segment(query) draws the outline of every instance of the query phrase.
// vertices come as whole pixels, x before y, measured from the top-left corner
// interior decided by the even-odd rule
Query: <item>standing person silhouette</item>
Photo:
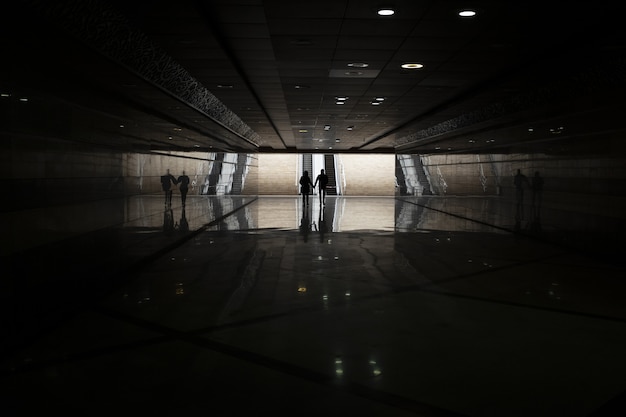
[[[303,205],[308,205],[309,195],[311,189],[310,186],[314,188],[314,186],[309,176],[308,171],[305,170],[303,174],[300,178],[299,182],[301,186],[301,192],[303,201]]]
[[[162,188],[165,193],[165,206],[171,206],[172,192],[172,185],[176,185],[177,181],[175,177],[171,175],[169,169],[167,169],[166,174],[160,177]]]
[[[316,178],[315,182],[313,186],[315,188],[319,181],[319,186],[320,202],[321,204],[325,204],[326,189],[328,182],[328,177],[325,173],[324,169],[321,169],[320,173]]]
[[[540,175],[540,174],[537,170],[534,176],[531,181],[532,187],[532,198],[531,202],[533,210],[533,214],[537,219],[540,215],[540,211],[542,203],[544,180]]]
[[[185,207],[186,203],[186,196],[188,192],[188,189],[190,181],[189,177],[186,175],[184,170],[183,169],[182,175],[178,177],[177,182],[177,183],[181,184],[179,188],[181,194],[181,198],[182,206]]]
[[[525,183],[528,187],[530,184],[527,177],[521,173],[521,169],[518,169],[513,181],[516,189],[516,221],[519,222],[524,216],[523,209],[524,187]]]

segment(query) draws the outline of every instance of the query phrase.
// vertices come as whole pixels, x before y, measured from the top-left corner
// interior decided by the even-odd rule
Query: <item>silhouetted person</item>
[[[543,192],[544,180],[540,175],[538,170],[532,178],[531,184],[532,190],[532,205],[536,215],[539,216],[539,209],[541,208]]]
[[[185,171],[183,171],[182,175],[178,177],[177,182],[178,183],[180,184],[179,189],[181,194],[181,198],[182,206],[185,207],[186,203],[186,196],[188,192],[188,189],[190,181],[189,177],[185,174]]]
[[[171,206],[172,192],[172,185],[176,185],[177,182],[175,176],[171,175],[169,169],[167,169],[166,175],[161,176],[161,180],[162,188],[165,193],[165,206]]]
[[[328,182],[328,177],[325,173],[323,168],[320,173],[316,178],[315,182],[313,186],[315,189],[315,187],[318,183],[319,182],[320,203],[325,204],[326,189]]]
[[[523,207],[524,187],[524,183],[528,186],[530,185],[527,177],[521,173],[520,169],[518,169],[517,173],[514,177],[514,183],[516,190],[516,221],[522,220],[523,216]]]
[[[301,186],[301,192],[303,201],[303,205],[308,205],[310,191],[312,186],[314,189],[314,185],[311,180],[309,176],[308,171],[305,170],[303,174],[300,178],[299,182]]]

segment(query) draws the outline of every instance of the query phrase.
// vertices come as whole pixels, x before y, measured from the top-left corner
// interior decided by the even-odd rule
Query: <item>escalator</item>
[[[326,154],[324,157],[325,173],[328,178],[328,183],[326,189],[326,195],[337,195],[336,171],[335,166],[335,159],[334,155],[330,154]]]

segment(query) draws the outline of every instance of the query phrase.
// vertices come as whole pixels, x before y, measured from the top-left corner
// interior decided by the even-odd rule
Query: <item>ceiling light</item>
[[[313,45],[313,42],[309,39],[299,39],[291,41],[291,44],[301,46],[308,46]]]
[[[340,101],[342,100],[338,101],[337,100],[336,105],[344,105],[345,103],[345,101]]]
[[[376,97],[375,100],[381,102],[385,100],[387,98],[383,97]]]
[[[354,128],[354,126],[348,126],[347,129],[348,131],[352,131]]]
[[[395,11],[392,9],[388,7],[382,7],[384,8],[380,8],[377,13],[378,13],[379,16],[390,16],[394,15]]]
[[[463,10],[458,13],[460,17],[474,17],[476,14],[476,12],[472,10]]]
[[[324,128],[325,131],[329,131],[331,128],[331,126],[329,125],[325,125]]]
[[[231,84],[219,84],[218,83],[217,88],[224,89],[232,89],[234,86]]]
[[[377,101],[373,101],[372,100],[371,105],[376,106],[381,105],[381,102]]]
[[[336,97],[335,97],[337,101],[344,101],[348,99],[348,97],[344,96],[338,96]]]
[[[419,63],[403,63],[401,67],[405,69],[418,69],[423,68],[423,64]]]
[[[369,64],[367,63],[358,62],[356,63],[350,63],[346,66],[350,67],[361,68],[365,68],[369,66]]]

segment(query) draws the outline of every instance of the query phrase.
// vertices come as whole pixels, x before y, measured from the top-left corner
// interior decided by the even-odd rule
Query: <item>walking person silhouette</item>
[[[311,180],[309,176],[308,171],[305,170],[303,174],[300,178],[299,182],[301,186],[301,190],[303,205],[308,205],[310,191],[312,186],[314,189],[314,185]]]
[[[524,184],[530,186],[528,178],[523,174],[522,174],[520,169],[518,169],[517,173],[514,177],[514,183],[516,191],[516,212],[515,216],[516,224],[516,230],[520,228],[521,221],[524,217],[524,205],[523,201],[524,197]]]
[[[539,221],[540,217],[541,208],[543,197],[544,179],[540,175],[540,174],[537,170],[531,180],[532,190],[532,194],[531,205],[533,212],[533,216],[534,220]]]
[[[328,182],[328,177],[325,173],[324,168],[323,170],[322,168],[320,173],[316,178],[315,182],[313,186],[315,188],[319,181],[319,186],[320,202],[321,204],[325,204],[326,189]]]
[[[165,193],[165,205],[169,207],[171,206],[172,194],[172,185],[176,185],[177,181],[175,177],[170,173],[169,169],[167,169],[166,174],[160,177],[162,188]]]
[[[186,175],[184,170],[183,169],[182,175],[178,177],[177,182],[177,183],[181,184],[179,188],[181,194],[181,198],[182,206],[185,207],[186,203],[186,196],[188,192],[188,189],[190,181],[189,177]]]

